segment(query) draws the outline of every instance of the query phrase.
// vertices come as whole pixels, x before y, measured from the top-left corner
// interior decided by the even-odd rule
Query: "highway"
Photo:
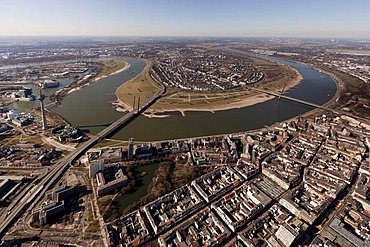
[[[32,209],[44,196],[46,191],[50,189],[61,177],[71,164],[75,161],[87,150],[97,143],[97,142],[110,134],[124,124],[138,116],[142,113],[159,99],[162,97],[166,90],[166,88],[162,85],[162,90],[153,96],[150,101],[138,109],[128,113],[97,134],[89,140],[76,147],[76,149],[64,157],[52,167],[50,171],[34,181],[23,189],[20,193],[7,209],[7,215],[0,225],[0,237],[4,235],[6,229],[17,219],[21,216],[23,212],[29,208]]]

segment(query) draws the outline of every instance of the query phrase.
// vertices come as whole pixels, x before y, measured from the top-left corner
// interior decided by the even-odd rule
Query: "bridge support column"
[[[135,111],[136,100],[136,96],[134,96],[133,105],[133,109],[131,110]]]
[[[138,105],[137,110],[139,113],[140,109],[140,95],[138,98]]]

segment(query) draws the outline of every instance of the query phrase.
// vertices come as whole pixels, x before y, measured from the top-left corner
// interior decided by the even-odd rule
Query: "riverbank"
[[[335,100],[331,100],[327,105],[334,109],[336,109],[343,112],[343,114],[351,115],[353,117],[360,118],[366,121],[369,117],[369,107],[367,106],[370,99],[369,93],[369,87],[367,83],[358,78],[351,75],[345,73],[341,71],[328,68],[321,66],[311,65],[315,68],[330,76],[337,84],[337,92],[335,96]]]
[[[126,62],[122,61],[98,61],[100,62],[102,67],[99,73],[95,76],[84,83],[84,84],[74,88],[66,92],[66,94],[62,96],[64,97],[76,91],[80,90],[84,87],[88,86],[100,80],[114,75],[122,72],[130,68],[130,64]],[[47,115],[47,119],[58,119],[59,121],[59,125],[72,125],[65,117],[51,110],[46,111]]]
[[[134,99],[135,101],[135,108],[137,108],[139,101],[140,96],[140,105],[144,105],[147,102],[157,93],[161,91],[162,87],[159,83],[155,82],[150,75],[150,71],[152,64],[151,60],[144,59],[140,59],[146,63],[144,70],[134,78],[124,83],[116,89],[116,93],[117,101],[113,103],[117,111],[121,112],[132,111],[134,106]]]
[[[100,63],[103,67],[99,73],[91,79],[87,80],[86,82],[75,87],[66,92],[66,93],[64,97],[74,92],[82,89],[83,87],[88,86],[97,81],[122,72],[126,70],[130,67],[130,64],[122,61],[100,61],[97,63]]]
[[[192,111],[205,112],[213,112],[234,109],[238,109],[264,102],[274,97],[249,90],[246,86],[237,89],[226,91],[211,92],[191,91],[186,91],[173,88],[168,88],[167,93],[150,108],[145,112],[144,116],[151,118],[165,118],[171,116],[167,113],[174,112],[180,112],[184,117],[186,112]],[[140,96],[140,101],[142,105],[153,97],[153,95],[160,91],[161,85],[152,79],[149,72],[152,64],[149,60],[145,60],[147,64],[143,72],[133,79],[125,83],[117,89],[116,94],[118,100],[112,104],[114,104],[118,112],[133,111],[133,103],[135,97],[137,106],[137,100]],[[266,76],[264,80],[254,85],[255,87],[277,93],[288,90],[298,85],[303,78],[296,69],[280,64],[252,57],[252,59],[256,65],[262,67]]]
[[[95,75],[94,73],[86,75],[81,79],[76,80],[71,83],[67,86],[55,93],[49,96],[49,102],[60,105],[64,97],[72,93],[80,90],[85,87],[90,85],[95,82],[101,79],[114,75],[123,71],[129,68],[129,64],[127,62],[121,61],[112,60],[108,61],[101,60],[93,62],[98,65],[98,71]]]
[[[351,116],[351,117],[361,119],[361,121],[367,122],[369,115],[369,109],[366,105],[369,99],[368,89],[368,85],[362,80],[352,75],[346,73],[342,71],[317,64],[303,62],[299,60],[295,60],[291,58],[282,57],[278,56],[271,56],[272,58],[281,59],[295,63],[299,63],[313,68],[319,72],[328,75],[335,82],[336,86],[336,91],[332,98],[323,105],[326,108],[334,110],[337,114],[341,114]],[[319,109],[315,109],[305,114],[306,115],[310,115],[317,114],[317,112],[322,112],[324,111]],[[233,49],[236,51],[240,51],[239,49]]]

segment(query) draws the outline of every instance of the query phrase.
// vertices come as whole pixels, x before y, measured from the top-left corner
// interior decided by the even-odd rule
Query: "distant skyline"
[[[0,0],[0,36],[147,36],[215,36],[238,37],[306,37],[349,38],[370,38],[370,0],[364,0],[349,1],[345,0],[244,0],[111,0]]]

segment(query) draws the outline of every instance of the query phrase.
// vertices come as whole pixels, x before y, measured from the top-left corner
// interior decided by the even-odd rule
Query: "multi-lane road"
[[[90,148],[100,140],[110,134],[121,126],[142,113],[159,99],[166,91],[164,86],[161,91],[152,97],[152,99],[140,108],[137,112],[133,111],[128,113],[103,130],[86,142],[76,147],[76,149],[61,159],[58,163],[51,167],[50,171],[26,186],[12,202],[7,209],[7,214],[0,224],[0,236],[4,235],[5,231],[23,212],[29,208],[32,209],[44,196],[46,191],[50,189],[61,177],[71,164],[75,161]]]

